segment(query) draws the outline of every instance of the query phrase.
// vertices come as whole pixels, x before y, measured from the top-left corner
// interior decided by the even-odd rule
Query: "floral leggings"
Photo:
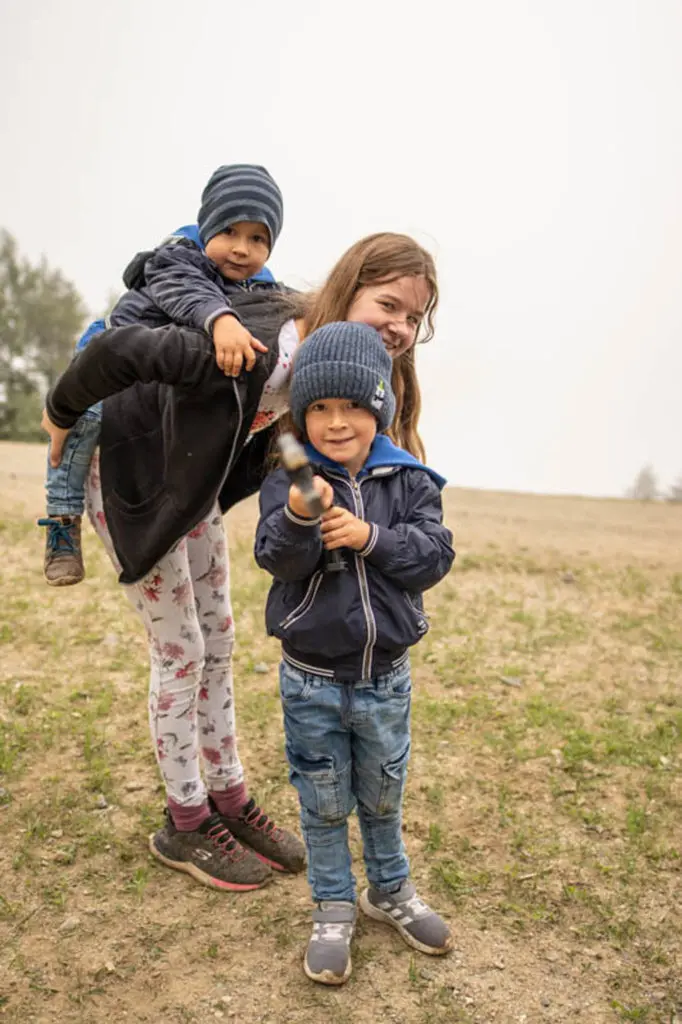
[[[144,624],[148,636],[151,664],[149,699],[149,718],[154,748],[170,801],[188,808],[201,804],[206,798],[206,788],[217,793],[243,782],[243,771],[236,744],[232,666],[234,631],[229,592],[229,567],[226,540],[220,511],[217,507],[170,550],[142,580],[123,589]],[[99,452],[94,453],[86,486],[86,506],[90,520],[118,572],[120,570],[104,515],[99,474]],[[200,774],[200,755],[204,763],[206,786]]]

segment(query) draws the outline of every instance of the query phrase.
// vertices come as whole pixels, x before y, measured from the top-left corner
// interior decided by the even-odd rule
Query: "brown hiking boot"
[[[47,527],[44,566],[45,580],[52,586],[65,586],[77,584],[83,580],[85,573],[82,557],[81,542],[81,516],[52,516],[38,520],[38,525]]]
[[[237,891],[250,891],[264,886],[272,876],[271,871],[252,851],[244,849],[234,838],[219,815],[214,813],[194,831],[180,831],[175,827],[170,812],[166,809],[166,823],[160,830],[150,836],[149,844],[151,853],[159,860],[168,866],[187,873],[204,884],[217,889]]]
[[[297,873],[304,869],[306,862],[306,853],[304,844],[295,835],[276,825],[268,815],[250,799],[236,819],[221,815],[222,820],[238,840],[253,850],[257,857],[276,870]],[[216,806],[209,797],[210,806]]]

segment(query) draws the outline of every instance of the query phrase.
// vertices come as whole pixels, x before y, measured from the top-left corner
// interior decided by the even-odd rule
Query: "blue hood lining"
[[[420,470],[427,473],[442,490],[448,481],[434,470],[420,462],[415,457],[396,446],[386,434],[378,434],[373,442],[367,461],[358,475],[360,479],[367,475],[374,469],[388,467],[394,468],[407,467]],[[309,442],[304,445],[310,461],[333,470],[343,475],[348,475],[348,471],[344,467],[320,453]]]

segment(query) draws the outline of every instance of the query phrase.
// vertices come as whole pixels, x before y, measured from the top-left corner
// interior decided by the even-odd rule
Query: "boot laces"
[[[73,531],[73,522],[65,523],[57,519],[51,518],[42,518],[37,521],[39,526],[44,526],[48,528],[47,543],[50,551],[57,553],[70,553],[77,554],[78,550]]]

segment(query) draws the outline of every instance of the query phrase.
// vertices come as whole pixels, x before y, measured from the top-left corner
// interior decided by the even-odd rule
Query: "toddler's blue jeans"
[[[367,681],[343,683],[297,668],[283,659],[280,668],[280,685],[290,778],[299,793],[302,831],[308,854],[308,876],[314,901],[355,901],[355,885],[348,842],[348,817],[356,805],[363,841],[365,868],[370,885],[382,891],[395,891],[410,872],[401,832],[402,800],[410,749],[410,720],[411,682],[408,657],[391,672]]]
[[[46,508],[48,516],[74,516],[83,514],[85,485],[89,464],[99,441],[101,418],[101,401],[84,413],[71,430],[66,440],[60,465],[56,469],[50,465],[48,448],[46,483]],[[77,344],[76,351],[82,350],[94,336],[104,330],[109,325],[103,320],[97,320],[90,325]]]

